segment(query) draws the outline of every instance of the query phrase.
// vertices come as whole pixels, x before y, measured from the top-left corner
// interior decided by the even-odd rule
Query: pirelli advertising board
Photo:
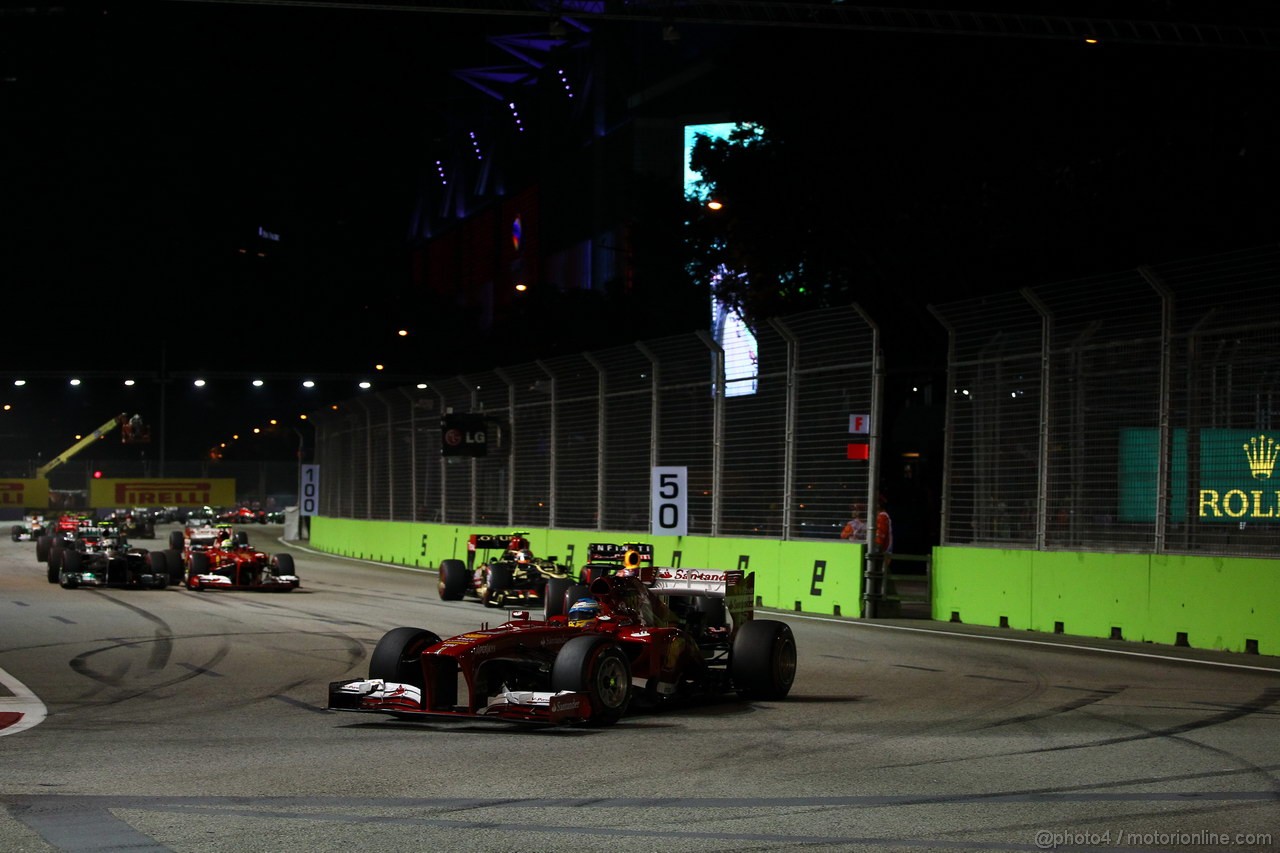
[[[1198,521],[1206,523],[1280,523],[1280,474],[1276,471],[1280,452],[1280,431],[1219,429],[1205,429],[1198,432],[1198,449],[1189,447],[1187,430],[1172,431],[1169,472],[1170,520],[1183,524],[1193,512]],[[1155,519],[1158,451],[1158,432],[1153,429],[1128,429],[1121,432],[1119,461],[1120,491],[1119,517],[1121,521],[1149,522]],[[1188,460],[1191,455],[1199,456],[1198,479],[1193,485]]]
[[[89,503],[92,508],[178,506],[182,507],[232,505],[236,503],[235,478],[208,478],[154,479],[136,478],[132,479],[104,479],[90,481]]]
[[[0,507],[5,509],[44,508],[49,506],[49,491],[47,479],[0,479]]]

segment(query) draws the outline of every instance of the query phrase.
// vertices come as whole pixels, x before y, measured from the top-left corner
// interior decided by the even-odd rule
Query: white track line
[[[45,720],[47,713],[45,705],[24,685],[5,671],[0,668],[0,683],[14,695],[8,697],[0,696],[0,736],[10,735],[38,725]],[[10,718],[11,714],[17,714],[16,719]],[[6,726],[5,720],[10,720]]]

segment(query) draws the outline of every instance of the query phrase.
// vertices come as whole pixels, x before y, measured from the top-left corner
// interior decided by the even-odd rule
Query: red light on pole
[[[863,442],[858,443],[847,443],[847,460],[869,461],[869,443]]]

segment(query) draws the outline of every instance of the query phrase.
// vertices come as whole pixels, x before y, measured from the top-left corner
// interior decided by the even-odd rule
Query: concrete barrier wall
[[[1118,637],[1125,640],[1274,655],[1280,654],[1280,560],[1106,553],[1060,552],[941,547],[933,553],[932,613],[935,620],[1100,638]],[[581,567],[589,543],[639,541],[653,544],[657,564],[689,567],[738,568],[754,572],[759,606],[813,614],[859,616],[863,547],[841,540],[817,542],[699,537],[652,537],[631,532],[534,529],[526,532],[533,553]],[[466,559],[466,543],[470,533],[507,533],[506,529],[313,517],[309,544],[320,551],[379,562],[433,569],[447,558]]]
[[[1117,637],[1127,640],[1280,656],[1280,559],[1070,552],[1044,552],[975,548],[941,547],[934,550],[932,617],[939,620],[1092,637]]]

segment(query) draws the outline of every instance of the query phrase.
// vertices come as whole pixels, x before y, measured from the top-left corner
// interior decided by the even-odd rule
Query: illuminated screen
[[[754,334],[743,320],[739,312],[725,305],[713,295],[711,299],[711,332],[714,339],[723,349],[725,354],[725,397],[750,395],[757,392],[758,362],[758,346]],[[694,145],[698,135],[720,140],[727,138],[737,125],[733,123],[686,125],[684,129],[684,190],[686,199],[703,202],[707,201],[707,190],[698,184],[703,175],[692,168],[691,158]],[[722,267],[717,273],[717,277],[740,275]]]

